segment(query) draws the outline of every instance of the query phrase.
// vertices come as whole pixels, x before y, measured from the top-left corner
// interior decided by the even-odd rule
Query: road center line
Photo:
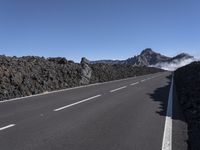
[[[172,150],[172,110],[173,112],[172,108],[173,104],[172,106],[173,100],[173,84],[174,82],[173,77],[172,75],[172,80],[169,94],[168,103],[166,117],[165,123],[165,127],[163,137],[162,146],[162,150]]]
[[[140,83],[138,82],[134,82],[136,83],[129,84],[132,86]]]
[[[145,82],[146,80],[147,79],[143,79],[142,81],[141,79],[141,82]]]
[[[11,124],[0,128],[0,132],[2,130],[4,130],[11,127],[15,126],[15,124]]]
[[[110,92],[114,92],[125,88],[128,86],[124,86],[110,91]]]
[[[98,95],[91,97],[77,102],[64,106],[56,109],[54,109],[54,111],[58,111],[62,110],[66,108],[68,108],[75,105],[88,101],[101,96],[102,95]]]

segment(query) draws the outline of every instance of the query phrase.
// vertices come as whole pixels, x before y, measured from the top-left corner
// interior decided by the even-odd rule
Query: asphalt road
[[[0,103],[0,149],[3,150],[161,150],[162,146],[165,124],[167,106],[171,80],[171,75],[168,71],[163,73],[155,74],[137,77],[111,82],[79,88],[57,92],[17,100]],[[173,122],[176,126],[173,126],[173,132],[172,149],[178,149],[183,150],[187,148],[186,139],[186,128],[184,120],[181,115],[177,101],[172,107],[176,109],[173,113]]]

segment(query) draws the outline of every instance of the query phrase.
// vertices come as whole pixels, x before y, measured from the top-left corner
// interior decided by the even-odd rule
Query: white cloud
[[[155,65],[151,66],[154,67],[160,68],[166,70],[173,71],[181,67],[191,63],[192,62],[198,60],[196,59],[184,59],[180,60],[176,60],[172,62],[168,63],[168,62],[159,63]]]

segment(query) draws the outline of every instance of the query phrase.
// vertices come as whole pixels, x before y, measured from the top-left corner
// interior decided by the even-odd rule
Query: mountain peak
[[[180,53],[180,54],[175,57],[183,57],[188,58],[192,58],[194,57],[186,53]]]
[[[149,54],[155,53],[151,48],[147,48],[143,50],[140,55]]]

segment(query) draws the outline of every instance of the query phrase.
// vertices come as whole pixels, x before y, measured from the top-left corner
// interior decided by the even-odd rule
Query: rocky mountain
[[[185,53],[182,53],[178,55],[174,57],[173,57],[166,61],[160,62],[154,65],[151,65],[151,66],[164,69],[165,70],[169,70],[171,71],[176,70],[176,69],[191,63],[191,62],[195,61],[195,58],[194,57],[190,55]]]
[[[194,57],[188,54],[184,53],[182,53],[174,57],[169,57],[162,55],[161,54],[156,52],[149,48],[148,48],[144,50],[139,55],[129,58],[125,60],[104,60],[94,61],[91,63],[98,63],[115,64],[124,64],[136,66],[152,66],[168,70],[173,70],[170,68],[168,69],[167,66],[174,65],[173,69],[176,68],[175,66],[179,66],[180,63],[183,64],[182,62],[192,62],[194,58]]]
[[[189,59],[194,58],[194,57],[186,53],[182,53],[170,59],[170,61],[179,60],[185,59]]]
[[[149,48],[144,50],[143,50],[140,55],[136,56],[133,57],[126,60],[125,63],[127,64],[139,66],[147,66],[154,65],[161,62],[167,61],[171,58],[160,54],[153,51],[153,50]]]

